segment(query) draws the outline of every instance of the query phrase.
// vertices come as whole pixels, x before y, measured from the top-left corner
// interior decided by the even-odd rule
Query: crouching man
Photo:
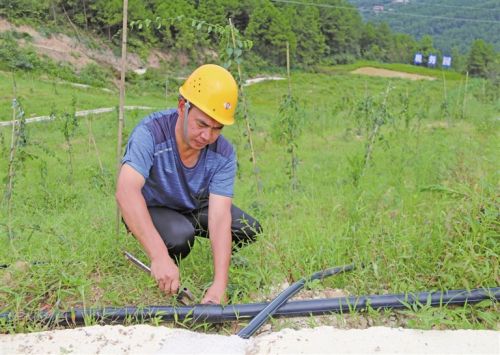
[[[202,303],[219,304],[225,300],[232,249],[254,241],[262,227],[256,220],[232,204],[233,188],[236,169],[236,159],[233,146],[220,134],[224,126],[233,124],[238,95],[237,85],[231,74],[222,67],[209,64],[197,68],[179,89],[180,94],[177,108],[151,114],[141,121],[133,131],[128,141],[117,183],[116,198],[128,229],[139,241],[150,258],[152,275],[158,283],[159,288],[167,294],[176,294],[180,284],[178,263],[189,254],[196,236],[210,238],[214,267],[213,282],[204,295]]]

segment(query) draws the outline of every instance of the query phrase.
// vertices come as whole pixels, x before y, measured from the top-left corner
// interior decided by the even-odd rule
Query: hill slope
[[[462,53],[466,53],[475,39],[482,39],[494,45],[497,51],[500,51],[500,2],[496,0],[477,0],[473,2],[466,0],[444,0],[437,2],[433,0],[348,0],[352,4],[357,6],[365,20],[375,22],[386,21],[392,29],[398,32],[407,33],[419,38],[427,34],[433,36],[435,47],[449,53],[454,46]],[[383,6],[383,11],[381,7],[374,8],[374,6]]]

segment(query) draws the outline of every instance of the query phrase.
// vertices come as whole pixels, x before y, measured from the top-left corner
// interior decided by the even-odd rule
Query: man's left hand
[[[201,302],[201,304],[216,304],[227,303],[227,298],[225,290],[225,287],[219,286],[215,284],[212,284],[208,290],[206,292]]]

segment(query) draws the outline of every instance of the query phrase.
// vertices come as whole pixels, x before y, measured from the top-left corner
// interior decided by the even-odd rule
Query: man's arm
[[[232,242],[231,229],[231,212],[232,198],[213,194],[210,194],[209,198],[208,217],[208,225],[210,240],[212,249],[214,268],[214,279],[212,284],[206,293],[201,303],[213,303],[218,304],[225,300],[225,292],[228,282],[228,278],[231,255],[231,246]]]
[[[159,288],[167,294],[172,294],[176,293],[179,287],[179,272],[178,268],[168,253],[168,249],[161,238],[152,221],[147,208],[142,192],[145,181],[144,177],[129,165],[124,164],[120,171],[117,184],[116,198],[125,222],[130,230],[143,246],[151,261],[151,273],[159,285]]]

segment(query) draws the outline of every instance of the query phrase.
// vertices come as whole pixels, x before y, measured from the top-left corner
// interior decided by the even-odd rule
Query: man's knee
[[[177,261],[185,257],[189,254],[194,243],[195,235],[195,230],[191,223],[180,214],[176,212],[162,208],[150,208],[149,210],[154,225],[168,249],[169,255]]]
[[[188,256],[194,243],[195,235],[194,229],[191,225],[187,226],[183,225],[173,225],[169,234],[167,231],[167,235],[162,237],[169,251],[169,255],[177,261]]]

